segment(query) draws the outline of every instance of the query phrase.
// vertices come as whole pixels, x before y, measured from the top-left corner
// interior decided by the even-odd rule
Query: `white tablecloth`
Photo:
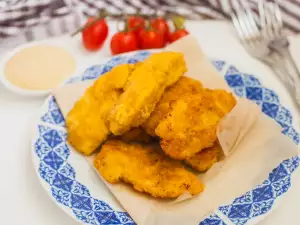
[[[22,224],[39,225],[72,225],[79,224],[63,212],[49,197],[40,184],[37,176],[34,170],[31,158],[32,151],[31,148],[30,130],[33,125],[34,118],[44,99],[36,99],[21,97],[7,91],[1,84],[0,89],[0,137],[1,143],[0,174],[1,179],[0,192],[1,197],[0,212],[1,216],[0,221],[0,225],[18,225]],[[259,77],[264,85],[276,91],[279,95],[282,103],[294,111],[292,104],[281,83],[277,80],[275,76],[267,67],[253,59],[247,54],[235,38],[233,29],[228,23],[212,22],[188,22],[187,27],[198,39],[206,53],[212,58],[225,60],[235,65],[243,71],[254,74]],[[289,192],[285,195],[276,207],[275,210],[264,219],[260,224],[267,225],[279,225],[283,224],[294,225],[299,225],[300,221],[298,217],[300,198],[300,173],[294,175],[293,186]],[[87,67],[100,61],[101,57],[109,56],[108,45],[98,55],[87,54],[85,62]],[[295,37],[292,46],[296,52],[300,52],[300,39],[298,43]]]

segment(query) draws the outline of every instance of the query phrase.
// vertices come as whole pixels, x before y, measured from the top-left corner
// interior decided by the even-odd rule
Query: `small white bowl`
[[[67,36],[64,36],[62,37],[53,38],[41,41],[37,41],[26,44],[19,46],[12,50],[11,50],[3,55],[2,55],[0,63],[0,80],[5,87],[11,91],[15,93],[23,96],[38,97],[44,97],[48,95],[52,90],[52,89],[41,90],[37,90],[25,89],[15,85],[9,81],[7,79],[4,72],[5,72],[5,67],[8,61],[9,60],[17,53],[21,51],[22,49],[34,46],[41,45],[50,45],[62,47],[66,49],[74,58],[76,62],[76,67],[73,74],[69,75],[71,77],[78,72],[78,60],[76,56],[77,55],[78,55],[74,49],[72,43],[71,37]],[[64,82],[63,80],[62,83]]]

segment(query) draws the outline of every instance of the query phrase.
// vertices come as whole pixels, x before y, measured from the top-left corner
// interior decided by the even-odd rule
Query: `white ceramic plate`
[[[94,171],[79,153],[71,151],[66,141],[65,121],[53,97],[49,96],[42,107],[36,127],[32,144],[33,161],[35,168],[43,186],[57,204],[67,213],[82,223],[91,224],[135,224],[130,217],[119,204],[98,177]],[[241,225],[253,222],[258,216],[266,214],[280,199],[282,195],[288,191],[291,185],[291,175],[299,166],[299,156],[284,161],[272,171],[263,183],[239,198],[235,199],[228,205],[220,206],[217,211],[199,224],[211,224],[227,225],[232,224]],[[273,91],[262,86],[259,80],[253,75],[245,74],[223,61],[218,60],[212,62],[233,90],[238,96],[243,96],[257,103],[265,114],[269,116],[282,126],[282,132],[288,136],[297,144],[299,143],[299,135],[292,125],[293,118],[290,112],[280,103],[278,95]],[[144,60],[151,53],[143,51],[110,58],[100,65],[89,67],[80,77],[75,77],[68,81],[72,83],[95,79],[115,66],[122,63],[133,63]]]

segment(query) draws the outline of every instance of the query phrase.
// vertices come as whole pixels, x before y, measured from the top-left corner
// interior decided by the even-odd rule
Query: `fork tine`
[[[245,9],[239,9],[234,12],[236,13],[232,13],[232,20],[237,31],[241,42],[244,46],[246,49],[254,48],[256,43],[259,39],[260,35],[251,11],[250,12],[250,8],[248,11]]]
[[[274,2],[275,10],[275,15],[278,22],[281,28],[282,26],[283,28],[283,21],[281,11],[277,0]]]
[[[266,22],[265,11],[264,2],[263,0],[259,0],[258,4],[258,8],[260,20],[261,32],[264,38],[265,37],[267,36],[266,29]]]
[[[265,0],[259,0],[258,4],[260,20],[261,22],[261,28],[263,37],[270,41],[277,39],[275,38],[279,38],[282,36],[283,22],[279,6],[277,0],[274,1],[276,2],[265,2]]]
[[[251,37],[252,39],[256,40],[260,38],[260,32],[256,23],[254,17],[253,13],[250,8],[247,8],[246,11],[247,16],[248,20],[248,24],[249,28],[250,29],[252,34]]]
[[[275,18],[278,30],[278,36],[281,36],[282,35],[283,23],[282,15],[280,10],[279,5],[277,1],[276,1],[272,4],[274,4],[273,10],[274,8],[274,13],[273,13]]]
[[[240,41],[245,42],[246,38],[246,34],[245,34],[243,29],[242,29],[240,25],[239,20],[235,12],[232,12],[231,15],[232,21],[237,32],[240,39]]]
[[[277,30],[276,19],[274,16],[274,4],[271,2],[267,2],[266,5],[267,10],[266,17],[268,22],[267,25],[269,37],[270,41],[271,40],[275,39]]]
[[[276,17],[275,9],[275,5],[272,3],[268,5],[270,13],[271,21],[271,25],[270,30],[273,30],[273,34],[275,36],[271,38],[274,38],[279,37],[280,33],[280,23],[279,25]]]
[[[246,10],[238,10],[237,12],[237,16],[240,26],[243,31],[245,35],[245,37],[248,41],[251,40],[252,33],[251,31],[251,27],[249,26],[249,22],[248,17],[245,11]]]
[[[282,22],[280,10],[277,4],[276,4],[272,2],[265,2],[264,0],[260,0],[258,4],[259,9],[259,13],[261,24],[262,33],[265,38],[269,40],[273,40],[279,36],[281,32],[282,26]]]

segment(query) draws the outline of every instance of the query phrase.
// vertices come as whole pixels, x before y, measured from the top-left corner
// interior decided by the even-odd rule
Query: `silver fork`
[[[300,77],[300,73],[294,60],[289,50],[289,41],[286,36],[282,34],[283,23],[280,10],[277,1],[273,2],[265,2],[264,0],[260,0],[258,5],[259,7],[260,20],[263,34],[264,37],[270,41],[269,47],[278,53],[282,59],[279,63],[280,63],[279,69],[282,75],[286,74],[288,76],[285,76],[294,87],[296,92],[300,92]],[[298,99],[300,97],[300,93],[295,95]]]
[[[263,62],[271,68],[279,77],[285,85],[288,91],[300,110],[300,76],[294,63],[291,63],[292,58],[289,52],[287,39],[282,36],[282,24],[281,15],[277,3],[266,3],[263,1],[259,1],[259,14],[261,26],[261,30],[257,24],[254,15],[250,9],[251,8],[239,9],[232,13],[232,21],[235,27],[240,40],[244,47],[248,52],[249,54]]]

